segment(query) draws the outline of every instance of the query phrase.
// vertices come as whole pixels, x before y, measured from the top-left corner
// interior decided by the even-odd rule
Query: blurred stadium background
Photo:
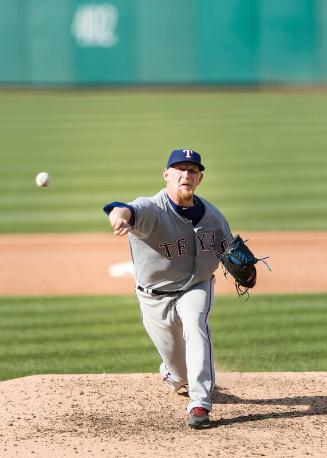
[[[202,153],[207,168],[200,194],[212,201],[226,214],[233,228],[240,230],[297,230],[326,231],[327,171],[327,91],[327,2],[323,0],[109,0],[0,0],[0,230],[1,234],[22,233],[109,232],[101,207],[109,200],[129,200],[138,195],[152,195],[160,186],[160,173],[171,150],[176,147],[192,148]],[[16,299],[3,297],[0,302],[2,313],[2,378],[40,372],[157,370],[157,358],[141,327],[137,313],[129,320],[118,313],[123,302],[130,304],[131,299],[115,297],[102,298]],[[327,361],[320,345],[326,334],[326,295],[253,299],[256,306],[249,309],[246,318],[237,298],[222,300],[213,317],[217,331],[220,361],[233,370],[327,370]],[[252,333],[234,334],[227,350],[224,345],[236,321],[231,309],[250,323]],[[49,189],[37,189],[34,183],[36,172],[49,171],[54,183]],[[121,352],[111,346],[119,325],[127,343]],[[73,328],[71,318],[77,309],[80,319]],[[139,360],[131,350],[144,354]],[[85,302],[91,304],[91,316]],[[258,316],[258,309],[268,312]]]
[[[116,84],[219,84],[310,83],[324,82],[327,78],[327,6],[325,0],[208,0],[204,1],[198,0],[107,0],[99,1],[77,0],[58,0],[54,3],[47,0],[2,0],[0,4],[0,50],[1,60],[0,79],[2,83],[35,85]]]

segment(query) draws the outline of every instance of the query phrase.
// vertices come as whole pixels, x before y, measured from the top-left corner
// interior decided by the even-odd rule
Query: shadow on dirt
[[[214,404],[236,404],[266,406],[272,406],[271,412],[263,413],[252,413],[247,415],[243,415],[232,418],[223,418],[211,421],[211,428],[218,427],[224,425],[231,425],[241,423],[271,419],[277,419],[294,418],[312,416],[327,415],[327,396],[306,396],[290,397],[271,399],[244,399],[229,393],[224,392],[221,388],[217,387],[214,392],[212,400]],[[288,406],[293,408],[289,411],[279,412],[273,410],[274,406]],[[293,410],[297,406],[308,406],[308,410]]]

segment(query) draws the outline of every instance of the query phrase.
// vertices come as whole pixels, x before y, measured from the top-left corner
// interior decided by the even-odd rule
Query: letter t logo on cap
[[[192,150],[183,150],[184,153],[186,153],[186,158],[191,158],[191,156],[193,152]]]

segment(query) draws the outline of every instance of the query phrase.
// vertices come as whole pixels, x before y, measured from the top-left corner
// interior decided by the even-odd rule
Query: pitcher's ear
[[[163,177],[166,182],[168,181],[168,169],[164,169],[163,172]]]

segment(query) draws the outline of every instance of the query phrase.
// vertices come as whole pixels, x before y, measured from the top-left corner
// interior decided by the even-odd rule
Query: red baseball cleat
[[[208,427],[210,424],[209,414],[208,410],[202,407],[195,407],[191,409],[189,421],[188,423],[191,428],[197,428],[199,429]]]

